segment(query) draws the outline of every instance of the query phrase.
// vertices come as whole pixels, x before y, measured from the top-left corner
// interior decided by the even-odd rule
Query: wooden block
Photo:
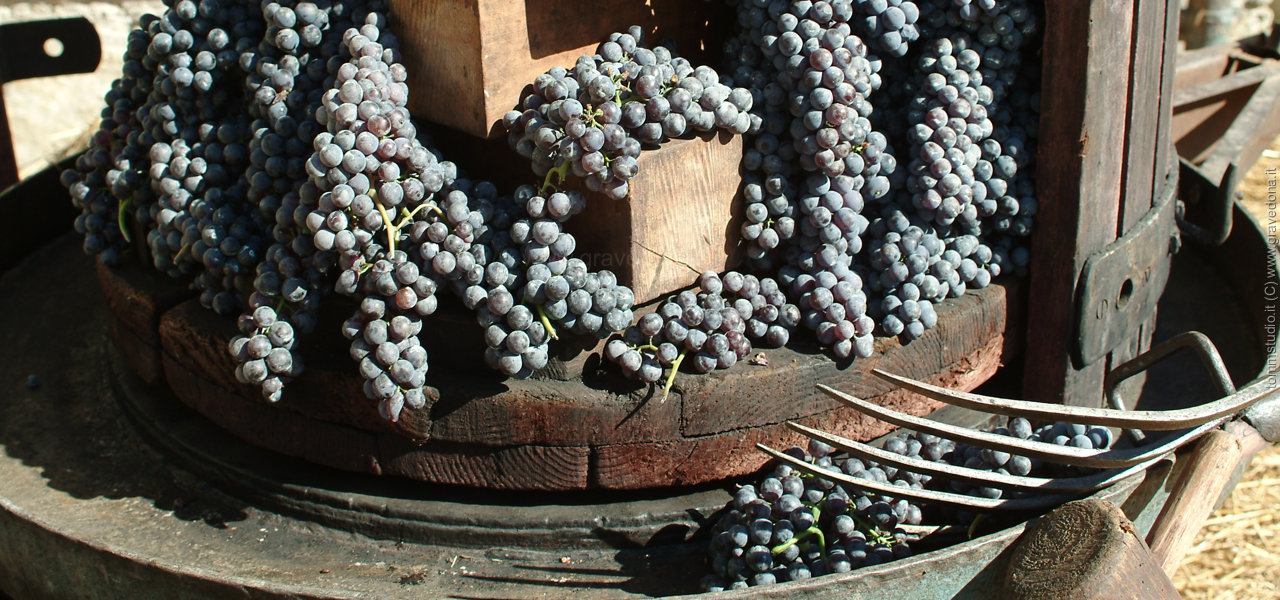
[[[1175,573],[1196,535],[1214,510],[1219,499],[1244,453],[1240,438],[1224,430],[1213,430],[1207,434],[1184,459],[1188,462],[1181,466],[1181,471],[1160,514],[1148,535],[1151,551],[1159,568],[1170,577]]]
[[[127,262],[118,267],[108,267],[96,261],[98,280],[108,307],[122,326],[134,333],[145,343],[159,347],[158,327],[161,315],[167,310],[196,295],[185,283],[157,272],[149,266]]]
[[[738,429],[709,435],[664,441],[603,446],[593,450],[591,486],[606,489],[643,489],[658,486],[685,486],[744,476],[758,472],[771,459],[755,447],[758,442],[779,449],[807,445],[808,438],[781,423],[768,426]],[[890,432],[894,426],[852,410],[830,408],[818,414],[795,420],[802,424],[835,432],[857,440],[868,440]],[[898,394],[898,398],[912,404],[910,408],[899,405],[893,407],[917,415],[925,415],[940,404],[917,396],[907,399],[905,394]]]
[[[676,40],[682,55],[695,59],[701,50],[719,51],[717,28],[707,26],[721,9],[718,3],[657,0],[585,4],[571,0],[391,0],[393,26],[401,43],[404,63],[409,75],[409,108],[416,117],[452,127],[478,137],[505,134],[499,122],[503,114],[517,106],[523,89],[553,66],[572,67],[579,56],[592,54],[611,32],[622,32],[634,24],[646,29],[645,44],[668,37]]]
[[[433,408],[432,439],[495,446],[530,444],[553,446],[595,445],[679,439],[681,435],[681,398],[675,395],[662,402],[661,391],[623,380],[620,376],[609,377],[607,388],[579,381],[510,380],[501,386],[495,385],[493,378],[451,378],[438,380],[440,399]]]
[[[374,434],[339,425],[319,421],[254,400],[228,390],[194,373],[166,356],[164,362],[166,378],[182,402],[211,421],[253,445],[329,467],[356,472],[380,474],[377,438]]]
[[[158,346],[144,342],[139,335],[121,323],[119,319],[109,315],[107,319],[108,330],[116,347],[130,369],[144,381],[149,384],[155,385],[163,381],[163,368],[161,360],[161,353]]]
[[[1114,503],[1098,499],[1086,499],[1065,504],[1032,524],[1013,548],[1005,585],[999,597],[1014,600],[1049,600],[1053,599],[1094,600],[1125,598],[1140,600],[1173,600],[1180,597],[1170,580],[1164,574],[1132,524]]]
[[[315,360],[300,377],[286,385],[283,397],[275,406],[326,423],[338,424],[372,432],[384,432],[419,440],[430,437],[431,425],[427,410],[406,410],[398,422],[392,423],[380,417],[376,403],[365,398],[355,364],[347,356],[345,342],[335,330],[328,335],[304,338],[305,357]],[[241,383],[234,376],[236,363],[227,348],[230,339],[237,334],[233,319],[217,315],[200,305],[197,300],[190,300],[164,313],[161,319],[160,336],[165,359],[193,372],[223,389],[237,394],[246,399],[267,405],[258,387]],[[428,402],[434,402],[434,397],[429,394]]]
[[[670,141],[658,149],[643,152],[638,159],[640,173],[629,183],[630,193],[624,200],[615,202],[601,195],[591,194],[587,209],[565,225],[578,241],[578,255],[593,269],[612,269],[623,283],[630,285],[639,304],[694,284],[702,271],[724,272],[740,263],[743,255],[740,230],[743,217],[738,166],[743,152],[743,137],[723,132],[702,134],[694,139]]]
[[[417,445],[400,438],[380,436],[381,467],[384,474],[443,484],[471,486],[508,490],[582,490],[587,488],[589,448],[581,447],[520,446],[500,448],[489,448],[471,445],[446,444],[434,441]]]
[[[159,333],[162,351],[168,359],[227,390],[234,391],[250,398],[262,397],[255,387],[240,383],[234,376],[236,363],[228,348],[228,343],[237,333],[234,318],[219,316],[200,305],[198,300],[192,299],[180,304],[164,313],[160,319]]]
[[[746,375],[736,366],[727,373],[681,376],[676,381],[680,393],[699,398],[698,403],[686,403],[682,429],[685,436],[707,435],[741,427],[762,426],[827,411],[835,402],[812,386],[819,381],[867,399],[878,399],[890,391],[890,385],[869,373],[874,367],[953,388],[970,390],[989,378],[1001,364],[1006,300],[1004,287],[991,286],[939,304],[939,325],[905,347],[892,339],[878,339],[874,357],[836,363],[813,348],[798,353],[785,350],[765,350],[771,364],[766,368],[743,365]],[[797,348],[803,342],[792,342]]]
[[[1132,111],[1155,111],[1158,106],[1135,106],[1111,100],[1116,90],[1129,90],[1131,79],[1135,3],[1090,0],[1087,4],[1045,3],[1041,119],[1036,158],[1036,183],[1040,209],[1031,243],[1029,306],[1036,318],[1028,319],[1024,389],[1026,399],[1097,407],[1102,401],[1106,360],[1082,366],[1072,361],[1078,331],[1077,282],[1086,259],[1116,239],[1122,221],[1120,200],[1126,190],[1124,170],[1127,115]],[[1137,18],[1150,19],[1153,15],[1145,14]]]

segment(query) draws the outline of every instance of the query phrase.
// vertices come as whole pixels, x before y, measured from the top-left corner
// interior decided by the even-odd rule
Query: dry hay
[[[1270,446],[1257,455],[1244,477],[1221,508],[1208,519],[1174,577],[1175,583],[1184,599],[1241,600],[1280,599],[1280,447]]]
[[[1280,600],[1280,446],[1270,446],[1258,454],[1245,475],[1227,500],[1208,520],[1175,575],[1174,581],[1183,597],[1188,600]],[[1262,155],[1242,183],[1243,204],[1264,227],[1268,223],[1266,202],[1269,185],[1274,187],[1277,176],[1265,173],[1268,168],[1280,170],[1280,137]]]

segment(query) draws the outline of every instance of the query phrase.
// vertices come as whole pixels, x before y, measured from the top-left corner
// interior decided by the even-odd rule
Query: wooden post
[[[5,106],[2,88],[4,81],[0,78],[0,192],[19,181],[19,176]]]
[[[1179,598],[1178,593],[1130,522],[1114,503],[1097,499],[1086,499],[1065,504],[1032,524],[1014,546],[1004,587],[998,597],[1010,600],[1097,600],[1119,598],[1139,600],[1170,600]]]
[[[1269,444],[1254,428],[1242,421],[1229,423],[1226,430],[1214,430],[1199,442],[1181,466],[1181,471],[1160,514],[1148,535],[1148,543],[1159,565],[1168,576],[1173,576],[1196,535],[1216,508],[1237,466],[1243,462],[1247,463],[1256,453]]]
[[[1167,0],[1091,0],[1086,8],[1077,3],[1046,3],[1046,11],[1040,141],[1037,158],[1038,234],[1032,238],[1032,260],[1028,304],[1036,318],[1028,320],[1024,394],[1028,399],[1092,406],[1102,403],[1104,374],[1115,364],[1133,356],[1149,345],[1153,322],[1144,324],[1106,358],[1080,365],[1076,345],[1080,328],[1080,274],[1086,261],[1135,225],[1150,209],[1167,173],[1176,168],[1168,139],[1173,62],[1172,34],[1176,36],[1177,5]]]

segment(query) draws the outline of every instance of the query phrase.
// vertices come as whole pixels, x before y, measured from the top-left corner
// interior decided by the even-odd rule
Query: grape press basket
[[[188,294],[146,276],[95,271],[66,234],[76,215],[51,168],[19,182],[0,97],[0,203],[18,226],[1,240],[0,316],[9,335],[0,380],[29,383],[0,408],[0,597],[202,598],[249,594],[266,598],[429,597],[499,598],[573,594],[591,599],[693,594],[704,569],[707,540],[698,536],[725,506],[725,481],[756,473],[767,457],[857,488],[911,495],[809,464],[774,448],[781,441],[819,440],[864,457],[944,476],[1029,490],[1023,497],[997,500],[921,491],[920,500],[1033,517],[1063,503],[1048,516],[1011,526],[939,527],[922,531],[916,556],[808,580],[699,596],[814,598],[873,596],[889,589],[905,598],[1177,597],[1168,580],[1204,520],[1259,450],[1280,440],[1279,358],[1274,327],[1280,282],[1275,251],[1262,229],[1234,199],[1242,175],[1280,130],[1280,62],[1264,37],[1177,55],[1178,1],[1046,2],[1037,183],[1040,204],[1028,283],[996,286],[951,315],[963,325],[930,338],[935,346],[963,345],[948,373],[904,373],[916,358],[895,345],[875,367],[812,366],[751,386],[720,379],[729,391],[804,387],[802,402],[823,408],[771,416],[768,424],[723,424],[691,438],[630,440],[635,411],[594,416],[588,403],[565,400],[539,425],[566,439],[581,427],[605,442],[582,449],[512,434],[510,445],[479,459],[458,430],[491,430],[530,411],[519,397],[504,398],[506,413],[477,416],[461,405],[439,418],[351,433],[325,421],[344,408],[318,401],[303,418],[244,402],[201,377],[202,320],[181,311]],[[518,40],[533,60],[497,63],[477,46],[454,50],[445,78],[473,74],[419,101],[479,152],[489,152],[490,127],[527,77],[580,50],[567,38]],[[1037,458],[1111,469],[1087,477],[1034,479],[898,459],[864,442],[890,430],[886,423]],[[0,26],[0,81],[90,71],[100,55],[92,25],[80,19]],[[550,31],[556,0],[494,5],[448,0],[422,10],[400,6],[423,40],[473,35],[487,44],[508,38],[480,23]],[[1116,450],[1082,450],[972,432],[997,414],[1114,427],[1129,438]],[[673,401],[660,408],[678,430],[742,408],[693,383],[688,388],[710,399],[691,415]],[[678,12],[655,0],[651,14],[591,15],[588,37]],[[373,464],[351,459],[356,445],[411,459]],[[686,469],[681,458],[718,450],[724,464]],[[692,142],[666,161],[703,160],[697,149],[734,150]],[[32,59],[30,49],[49,39],[62,40],[62,55]],[[616,471],[572,462],[615,451]],[[636,262],[633,275],[664,282],[662,267]],[[1013,402],[970,391],[991,377],[984,392],[1027,399]],[[305,390],[319,399],[334,380],[324,379]],[[609,215],[627,226],[657,216]],[[156,349],[165,335],[184,352]],[[406,62],[425,50],[408,46]]]

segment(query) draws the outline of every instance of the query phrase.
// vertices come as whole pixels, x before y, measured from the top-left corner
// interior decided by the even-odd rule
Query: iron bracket
[[[0,25],[0,191],[18,182],[18,169],[10,133],[2,88],[4,82],[39,77],[90,72],[96,69],[101,59],[101,46],[99,37],[93,24],[83,17],[24,22]]]
[[[101,47],[99,37],[92,23],[83,17],[68,18],[23,22],[0,25],[0,81],[13,81],[30,78],[91,72],[97,68],[101,58]],[[45,44],[52,40],[61,44],[61,50],[54,55],[45,50]]]
[[[1176,181],[1166,177],[1154,205],[1139,221],[1119,238],[1086,260],[1080,276],[1075,359],[1082,365],[1091,364],[1104,357],[1117,346],[1130,339],[1140,326],[1151,318],[1168,280],[1172,256],[1181,246],[1175,219]]]

